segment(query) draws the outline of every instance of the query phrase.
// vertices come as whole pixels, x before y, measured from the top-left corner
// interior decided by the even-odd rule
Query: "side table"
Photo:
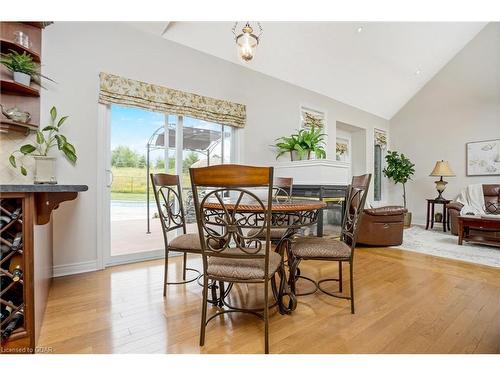
[[[442,221],[443,227],[443,232],[446,232],[447,228],[450,230],[449,217],[448,213],[447,206],[452,200],[440,199],[427,199],[427,209],[426,226],[426,230],[429,229],[429,223],[432,230],[434,224],[434,220],[435,204],[442,204],[443,208],[443,217]]]

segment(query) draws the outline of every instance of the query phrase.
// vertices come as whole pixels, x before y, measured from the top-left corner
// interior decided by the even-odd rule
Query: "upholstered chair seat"
[[[190,250],[194,252],[201,252],[201,246],[200,241],[199,234],[195,233],[188,234],[183,234],[176,237],[169,242],[170,249],[173,250],[178,249],[186,251],[186,250]]]
[[[207,271],[208,275],[226,279],[251,280],[260,280],[265,278],[265,263],[263,258],[257,259],[225,258],[219,257],[212,257],[208,259],[208,266]],[[281,262],[281,255],[273,251],[269,251],[269,274],[274,274],[280,266]],[[232,250],[225,251],[224,254],[236,253],[237,251],[241,256],[245,253],[236,249],[230,249]],[[264,254],[264,252],[260,252],[260,254]]]
[[[292,242],[293,250],[294,255],[301,258],[350,258],[351,254],[351,248],[344,242],[322,237],[299,237]]]

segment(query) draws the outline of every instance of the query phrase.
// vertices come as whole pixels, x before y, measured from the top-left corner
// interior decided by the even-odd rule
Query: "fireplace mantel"
[[[339,185],[348,185],[351,177],[350,167],[350,163],[321,159],[319,160],[307,160],[276,163],[274,166],[275,170],[274,174],[278,177],[292,177],[295,184]]]

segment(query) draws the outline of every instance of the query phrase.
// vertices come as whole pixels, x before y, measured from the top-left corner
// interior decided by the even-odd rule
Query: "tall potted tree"
[[[407,208],[406,191],[405,185],[411,178],[415,172],[414,168],[415,164],[410,161],[404,154],[400,154],[396,151],[389,151],[385,158],[386,162],[386,166],[383,171],[384,175],[388,178],[392,179],[395,184],[402,183],[403,191],[403,197],[404,207]],[[404,220],[404,226],[411,226],[411,220],[412,216],[411,212],[406,212]]]

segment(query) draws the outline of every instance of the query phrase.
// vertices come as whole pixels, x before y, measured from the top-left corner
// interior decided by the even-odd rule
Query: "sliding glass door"
[[[114,105],[109,107],[110,114],[110,163],[108,171],[110,180],[109,189],[110,231],[109,250],[105,260],[106,265],[157,258],[163,256],[163,236],[151,185],[148,179],[148,173],[167,173],[180,175],[189,232],[197,232],[190,183],[189,168],[233,162],[234,151],[234,128],[187,117],[161,114],[137,108],[131,108]],[[169,233],[169,238],[175,237],[179,232]]]

